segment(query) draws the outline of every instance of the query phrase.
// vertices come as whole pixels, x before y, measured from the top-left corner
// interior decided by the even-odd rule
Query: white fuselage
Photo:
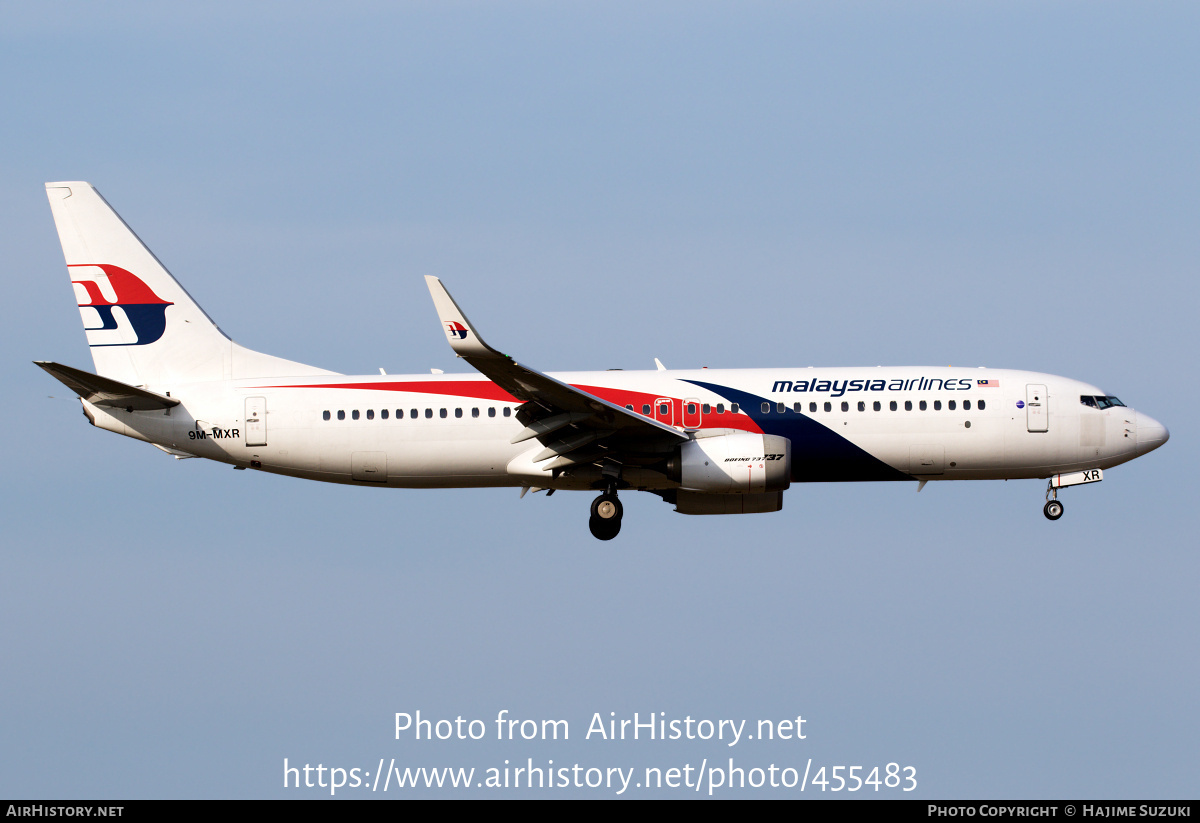
[[[1085,405],[1080,399],[1104,395],[1096,386],[1052,375],[1009,370],[910,367],[900,368],[562,372],[552,377],[698,437],[742,431],[788,436],[792,444],[792,480],[799,482],[835,480],[1044,478],[1057,473],[1115,466],[1154,448],[1167,437],[1163,426],[1127,407]],[[123,411],[85,404],[95,424],[175,451],[245,467],[322,481],[398,487],[536,486],[543,488],[587,488],[587,482],[546,470],[531,459],[543,446],[538,441],[510,442],[524,427],[514,417],[520,403],[479,374],[350,377],[345,375],[149,386],[182,402],[167,411]],[[625,477],[633,488],[664,489],[678,485],[661,472],[641,469]]]

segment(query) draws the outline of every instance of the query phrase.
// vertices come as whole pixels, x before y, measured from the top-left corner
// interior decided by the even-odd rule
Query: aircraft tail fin
[[[236,378],[323,374],[331,372],[244,349],[225,335],[89,182],[53,182],[45,185],[97,374],[134,386],[172,382],[195,382]]]

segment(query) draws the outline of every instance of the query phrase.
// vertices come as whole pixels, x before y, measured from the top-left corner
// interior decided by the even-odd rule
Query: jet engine
[[[698,438],[684,443],[667,463],[667,475],[685,490],[716,494],[753,494],[782,491],[789,487],[791,476],[791,457],[790,440],[783,436],[746,433],[735,433]]]

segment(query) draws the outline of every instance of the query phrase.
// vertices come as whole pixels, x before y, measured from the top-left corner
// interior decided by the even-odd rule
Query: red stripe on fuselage
[[[249,388],[339,389],[420,393],[513,403],[522,402],[490,381],[445,380],[441,381],[401,381],[259,386]],[[669,400],[672,405],[672,421],[682,421],[684,400],[677,398],[668,398],[661,394],[652,394],[630,390],[577,384],[574,388],[620,406],[633,406],[634,412],[640,414],[641,406],[651,406],[651,414],[646,416],[655,420],[654,405],[656,401]],[[735,414],[729,410],[719,414],[712,410],[708,415],[701,414],[701,428],[727,428],[759,433],[763,430],[746,414]]]
[[[344,389],[374,391],[386,391],[434,394],[516,403],[521,402],[495,384],[488,381],[440,381],[410,382],[390,381],[354,383],[258,386],[253,388],[297,388],[320,389]]]
[[[669,400],[672,406],[671,419],[677,427],[683,419],[683,400],[679,398],[668,398],[661,394],[651,394],[624,389],[579,385],[574,388],[594,395],[614,404],[623,406],[632,405],[635,412],[639,413],[642,406],[651,406],[650,418],[656,418],[654,406],[656,401]],[[700,412],[701,424],[699,428],[727,428],[743,430],[759,434],[763,430],[747,415],[728,411],[718,414],[715,410],[706,415]]]

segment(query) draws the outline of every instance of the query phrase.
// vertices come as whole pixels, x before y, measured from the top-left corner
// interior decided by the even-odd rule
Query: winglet
[[[483,341],[452,298],[438,277],[427,275],[425,279],[445,332],[455,353],[460,357],[504,357],[501,353],[493,349]]]

